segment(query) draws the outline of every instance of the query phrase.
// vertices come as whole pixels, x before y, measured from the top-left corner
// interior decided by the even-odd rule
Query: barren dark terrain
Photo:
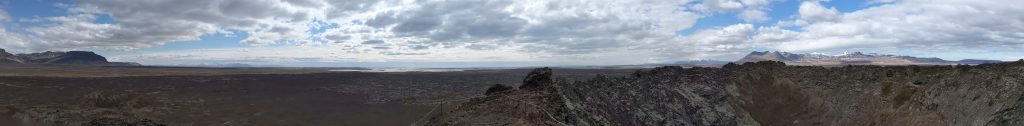
[[[888,66],[856,65],[830,67],[812,66],[787,66],[784,62],[766,61],[724,65],[720,67],[693,67],[666,66],[647,70],[629,69],[568,69],[564,68],[510,69],[487,69],[452,72],[331,72],[314,69],[254,68],[239,69],[211,68],[175,68],[91,67],[80,69],[20,66],[16,71],[6,71],[0,81],[1,124],[20,125],[133,125],[148,126],[171,125],[497,125],[839,125],[893,126],[914,125],[928,126],[945,125],[1024,125],[1024,60],[1020,61],[974,65]],[[59,69],[69,69],[73,74],[98,73],[92,76],[61,75]],[[52,74],[14,76],[20,72],[35,73],[56,72]],[[127,72],[133,75],[112,74]]]
[[[965,125],[1014,126],[1024,125],[1024,60],[1014,62],[972,65],[894,66],[855,66],[831,67],[809,66],[788,66],[782,62],[770,61],[753,62],[741,64],[727,64],[720,68],[699,68],[661,67],[634,73],[627,76],[599,76],[593,79],[577,80],[557,79],[558,70],[540,68],[531,73],[518,88],[496,86],[488,89],[491,93],[485,96],[471,99],[467,102],[445,106],[422,123],[429,125],[717,125],[816,126],[824,125],[851,126],[955,126]]]
[[[0,71],[0,95],[0,125],[53,125],[147,124],[182,125],[411,125],[436,107],[447,102],[460,102],[471,97],[482,96],[487,86],[498,84],[514,85],[519,83],[529,69],[481,70],[454,72],[411,72],[389,73],[338,72],[312,71],[317,69],[265,69],[259,68],[237,69],[173,68],[109,68],[61,66],[57,69],[52,66],[22,66],[15,68],[3,68],[9,71]],[[560,78],[590,78],[597,74],[624,75],[634,71],[629,69],[559,69]],[[253,75],[244,73],[256,71]],[[68,72],[60,73],[63,68]]]

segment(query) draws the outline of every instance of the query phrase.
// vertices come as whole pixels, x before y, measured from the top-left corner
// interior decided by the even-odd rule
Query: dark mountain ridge
[[[0,49],[0,63],[16,63],[21,64],[19,63],[24,63],[23,59],[22,59],[19,57],[10,53],[6,52],[6,50],[2,49]]]
[[[65,52],[57,51],[50,51],[37,53],[21,54],[14,54],[8,53],[4,50],[0,48],[0,63],[17,64],[47,64],[70,65],[89,65],[112,66],[141,66],[140,64],[128,62],[110,62],[104,57],[93,52],[85,51],[69,51]]]

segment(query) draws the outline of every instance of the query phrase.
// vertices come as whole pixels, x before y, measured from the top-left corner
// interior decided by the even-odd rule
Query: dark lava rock
[[[547,68],[538,68],[529,73],[520,88],[520,90],[515,90],[503,85],[495,85],[489,88],[485,97],[472,98],[464,102],[452,105],[444,105],[437,109],[426,118],[422,125],[436,126],[489,125],[506,125],[513,126],[528,125],[532,126],[561,125],[569,125],[561,121],[564,117],[562,113],[566,113],[564,103],[555,90],[552,85],[556,81],[551,78],[551,69]]]
[[[489,87],[485,93],[485,95],[491,95],[497,93],[505,92],[513,89],[513,87],[507,86],[500,84],[496,84],[490,87]]]
[[[524,78],[523,83],[519,88],[519,89],[530,90],[543,90],[547,88],[548,87],[550,87],[553,81],[551,75],[552,77],[552,71],[550,68],[546,67],[544,68],[539,68],[535,69],[532,71]]]
[[[699,68],[661,67],[635,73],[631,76],[617,77],[599,76],[593,79],[571,82],[551,79],[551,69],[541,68],[530,72],[520,89],[473,99],[447,110],[429,116],[427,125],[726,125],[787,125],[802,126],[837,125],[1024,125],[1024,86],[1024,60],[1016,62],[953,66],[944,65],[922,66],[857,66],[833,67],[807,66],[788,66],[783,62],[769,61],[729,64],[723,68]]]
[[[105,118],[100,118],[94,119],[87,123],[82,126],[166,126],[165,124],[161,124],[149,119],[133,119],[115,118],[103,117]]]

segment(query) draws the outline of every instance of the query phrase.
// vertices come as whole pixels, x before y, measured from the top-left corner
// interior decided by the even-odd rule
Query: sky
[[[753,51],[784,51],[798,53],[841,54],[845,52],[860,52],[944,58],[948,60],[971,59],[1011,60],[1024,58],[1024,7],[1022,0],[693,0],[2,0],[0,4],[0,47],[14,53],[79,50],[95,51],[113,61],[136,62],[148,65],[182,65],[239,63],[259,65],[337,67],[341,66],[424,67],[538,66],[557,65],[617,65],[699,60],[733,61]]]

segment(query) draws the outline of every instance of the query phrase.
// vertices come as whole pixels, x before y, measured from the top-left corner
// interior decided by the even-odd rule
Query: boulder
[[[550,68],[546,67],[544,68],[539,68],[535,69],[532,71],[524,78],[523,83],[519,88],[519,89],[530,90],[542,90],[552,86],[552,71]]]
[[[494,94],[508,91],[513,89],[513,87],[508,86],[500,84],[496,84],[494,85],[493,85],[486,90],[485,95],[490,95]]]

